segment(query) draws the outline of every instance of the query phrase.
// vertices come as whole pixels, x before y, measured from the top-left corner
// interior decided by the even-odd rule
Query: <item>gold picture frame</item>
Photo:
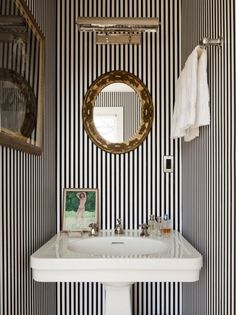
[[[89,225],[92,223],[96,223],[98,226],[98,189],[78,188],[65,188],[64,191],[63,198],[62,221],[62,226],[61,230],[66,232],[75,231],[90,231]]]
[[[43,123],[44,101],[44,86],[45,56],[45,38],[28,8],[24,0],[15,0],[18,15],[9,17],[11,25],[9,29],[14,31],[12,35],[7,29],[5,34],[9,34],[9,38],[14,38],[3,44],[6,49],[5,56],[1,57],[10,60],[0,68],[0,144],[20,150],[28,153],[41,154],[43,150]],[[23,30],[25,26],[25,33],[16,38],[14,37]]]

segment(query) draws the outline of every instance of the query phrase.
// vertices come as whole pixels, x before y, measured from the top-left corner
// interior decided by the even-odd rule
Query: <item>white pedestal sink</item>
[[[195,249],[177,232],[173,232],[170,236],[166,237],[151,236],[147,238],[141,238],[139,235],[140,231],[130,230],[121,235],[115,236],[113,231],[101,231],[97,237],[90,237],[86,234],[78,236],[78,233],[60,233],[56,235],[31,256],[31,265],[34,280],[44,282],[100,282],[104,284],[106,295],[105,315],[131,315],[130,286],[136,282],[189,282],[198,281],[200,270],[202,266],[202,255]]]

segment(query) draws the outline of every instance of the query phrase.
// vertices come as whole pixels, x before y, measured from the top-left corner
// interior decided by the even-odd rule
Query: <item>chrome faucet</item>
[[[149,225],[147,224],[142,224],[138,225],[142,228],[142,230],[140,234],[141,237],[148,237],[149,235],[148,231]]]
[[[97,236],[98,234],[98,227],[96,223],[90,223],[89,226],[91,229],[89,235],[90,236]]]
[[[115,234],[123,234],[124,232],[123,226],[122,225],[120,217],[119,219],[118,217],[117,222],[115,229]]]

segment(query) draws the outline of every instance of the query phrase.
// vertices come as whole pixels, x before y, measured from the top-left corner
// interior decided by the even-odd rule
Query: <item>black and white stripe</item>
[[[180,23],[181,5],[179,1],[153,0],[149,1],[87,0],[82,1],[70,0],[65,1],[59,0],[57,12],[58,20],[57,97],[57,173],[58,229],[61,207],[63,187],[98,188],[100,192],[100,206],[99,210],[100,228],[105,229],[114,228],[116,218],[121,217],[124,223],[125,228],[137,228],[140,223],[147,221],[150,213],[158,215],[168,212],[173,220],[175,229],[181,230],[181,150],[179,141],[170,141],[170,121],[174,100],[174,87],[180,68]],[[97,77],[106,72],[114,70],[124,70],[132,73],[141,79],[150,91],[154,104],[155,116],[152,129],[144,143],[135,150],[127,154],[115,155],[104,152],[99,149],[92,143],[83,129],[81,113],[84,95],[90,85]],[[78,33],[77,27],[75,23],[77,16],[152,17],[159,17],[162,23],[158,32],[153,34],[144,34],[142,46],[115,45],[96,45],[94,34]],[[153,314],[182,314],[182,293],[180,284],[143,283],[134,285],[132,296],[134,314],[146,315]],[[58,315],[73,314],[102,314],[102,303],[104,296],[103,287],[99,284],[92,283],[82,284],[59,284],[58,289]],[[162,170],[162,160],[164,155],[173,155],[175,163],[175,174],[164,174]]]
[[[183,233],[199,250],[204,256],[204,266],[198,285],[184,284],[183,289],[183,314],[190,315],[232,315],[236,313],[235,302],[235,201],[234,197],[235,187],[235,90],[236,55],[235,44],[236,29],[235,24],[236,8],[234,0],[225,1],[215,0],[200,1],[196,0],[182,0],[182,61],[185,62],[187,56],[202,37],[218,38],[220,34],[223,38],[223,44],[222,48],[211,47],[207,48],[208,56],[208,79],[210,91],[211,126],[200,129],[201,136],[192,142],[183,145]]]
[[[55,1],[51,0],[36,1],[31,0],[27,3],[46,36],[48,50],[46,57],[46,75],[45,116],[44,151],[41,156],[32,155],[5,147],[0,146],[0,315],[35,315],[56,314],[56,284],[33,283],[29,262],[30,254],[36,250],[56,232],[56,213],[55,206],[56,200],[55,171],[55,102],[56,86],[55,65],[56,43],[55,36],[56,30]],[[0,0],[0,14],[7,14],[16,12],[12,5],[14,1],[6,0]]]

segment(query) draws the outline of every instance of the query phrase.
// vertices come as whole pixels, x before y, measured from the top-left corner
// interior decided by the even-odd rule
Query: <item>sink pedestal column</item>
[[[131,287],[132,283],[104,283],[105,289],[105,314],[103,315],[132,315],[131,306]]]

